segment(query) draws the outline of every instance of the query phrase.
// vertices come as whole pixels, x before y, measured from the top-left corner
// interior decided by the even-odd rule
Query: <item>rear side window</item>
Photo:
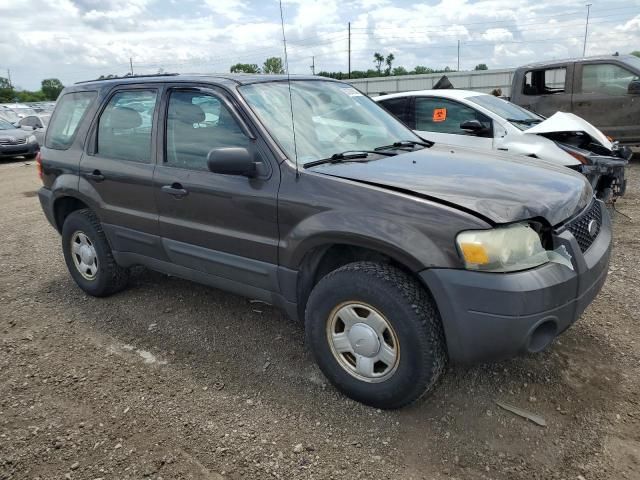
[[[156,105],[157,92],[153,90],[130,90],[116,93],[110,100],[99,118],[97,137],[97,154],[104,157],[142,163],[150,163],[151,157],[152,124]]]
[[[47,148],[62,150],[68,149],[74,141],[77,130],[89,107],[98,94],[94,91],[86,91],[64,94],[58,101],[47,134],[45,144]]]
[[[525,75],[525,81],[523,87],[523,94],[528,95],[543,95],[565,93],[566,73],[566,68],[560,67],[541,70],[528,71]]]
[[[406,110],[407,101],[407,97],[400,97],[396,98],[392,98],[381,101],[378,103],[381,105],[389,112],[404,123],[409,124],[409,117]]]

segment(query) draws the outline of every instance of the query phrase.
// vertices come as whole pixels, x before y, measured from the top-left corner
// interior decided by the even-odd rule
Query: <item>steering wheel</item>
[[[353,135],[358,141],[363,136],[360,131],[355,128],[347,128],[337,135],[333,141],[333,143],[343,139],[345,137],[349,135]]]

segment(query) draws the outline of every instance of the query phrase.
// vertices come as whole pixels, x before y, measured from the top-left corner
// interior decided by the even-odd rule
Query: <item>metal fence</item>
[[[443,75],[447,76],[456,89],[463,89],[489,93],[496,88],[500,88],[504,96],[509,96],[512,79],[515,69],[498,69],[492,70],[442,73],[368,78],[347,80],[358,89],[371,96],[409,91],[431,89]]]

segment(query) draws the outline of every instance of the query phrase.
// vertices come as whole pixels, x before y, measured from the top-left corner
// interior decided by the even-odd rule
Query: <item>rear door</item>
[[[572,90],[574,71],[574,63],[565,64],[530,70],[525,72],[521,95],[517,97],[521,99],[520,105],[543,116],[548,117],[559,111],[564,112],[572,112]]]
[[[573,113],[583,118],[600,129],[615,140],[626,142],[640,141],[640,96],[629,94],[628,89],[629,83],[638,76],[625,65],[610,61],[588,61],[576,65],[576,92],[573,97]]]
[[[492,120],[475,109],[454,100],[433,96],[428,97],[414,97],[411,106],[410,120],[413,128],[417,134],[426,139],[436,142],[459,146],[484,149],[489,150],[493,148]],[[483,132],[476,134],[460,128],[461,124],[471,120],[478,120],[487,129]]]
[[[278,165],[262,141],[254,136],[241,116],[239,107],[224,90],[213,87],[194,87],[175,86],[165,93],[162,122],[162,160],[155,171],[154,186],[158,206],[162,241],[169,259],[173,263],[217,277],[220,285],[235,291],[234,285],[242,285],[266,291],[277,291],[276,275],[278,235],[277,212],[277,193],[280,179]],[[253,150],[264,165],[264,173],[255,178],[213,173],[207,168],[207,155],[210,150],[223,147],[239,147]]]
[[[93,123],[86,154],[80,164],[80,191],[93,199],[97,206],[97,212],[114,250],[154,257],[162,257],[158,227],[158,217],[153,188],[153,174],[155,167],[155,130],[153,126],[156,122],[161,89],[158,85],[146,85],[119,87],[111,91]]]

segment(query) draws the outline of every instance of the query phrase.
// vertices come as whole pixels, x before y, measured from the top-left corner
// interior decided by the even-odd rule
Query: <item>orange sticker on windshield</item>
[[[433,112],[433,116],[432,118],[433,122],[442,122],[446,120],[447,114],[447,109],[445,108],[435,108]]]

